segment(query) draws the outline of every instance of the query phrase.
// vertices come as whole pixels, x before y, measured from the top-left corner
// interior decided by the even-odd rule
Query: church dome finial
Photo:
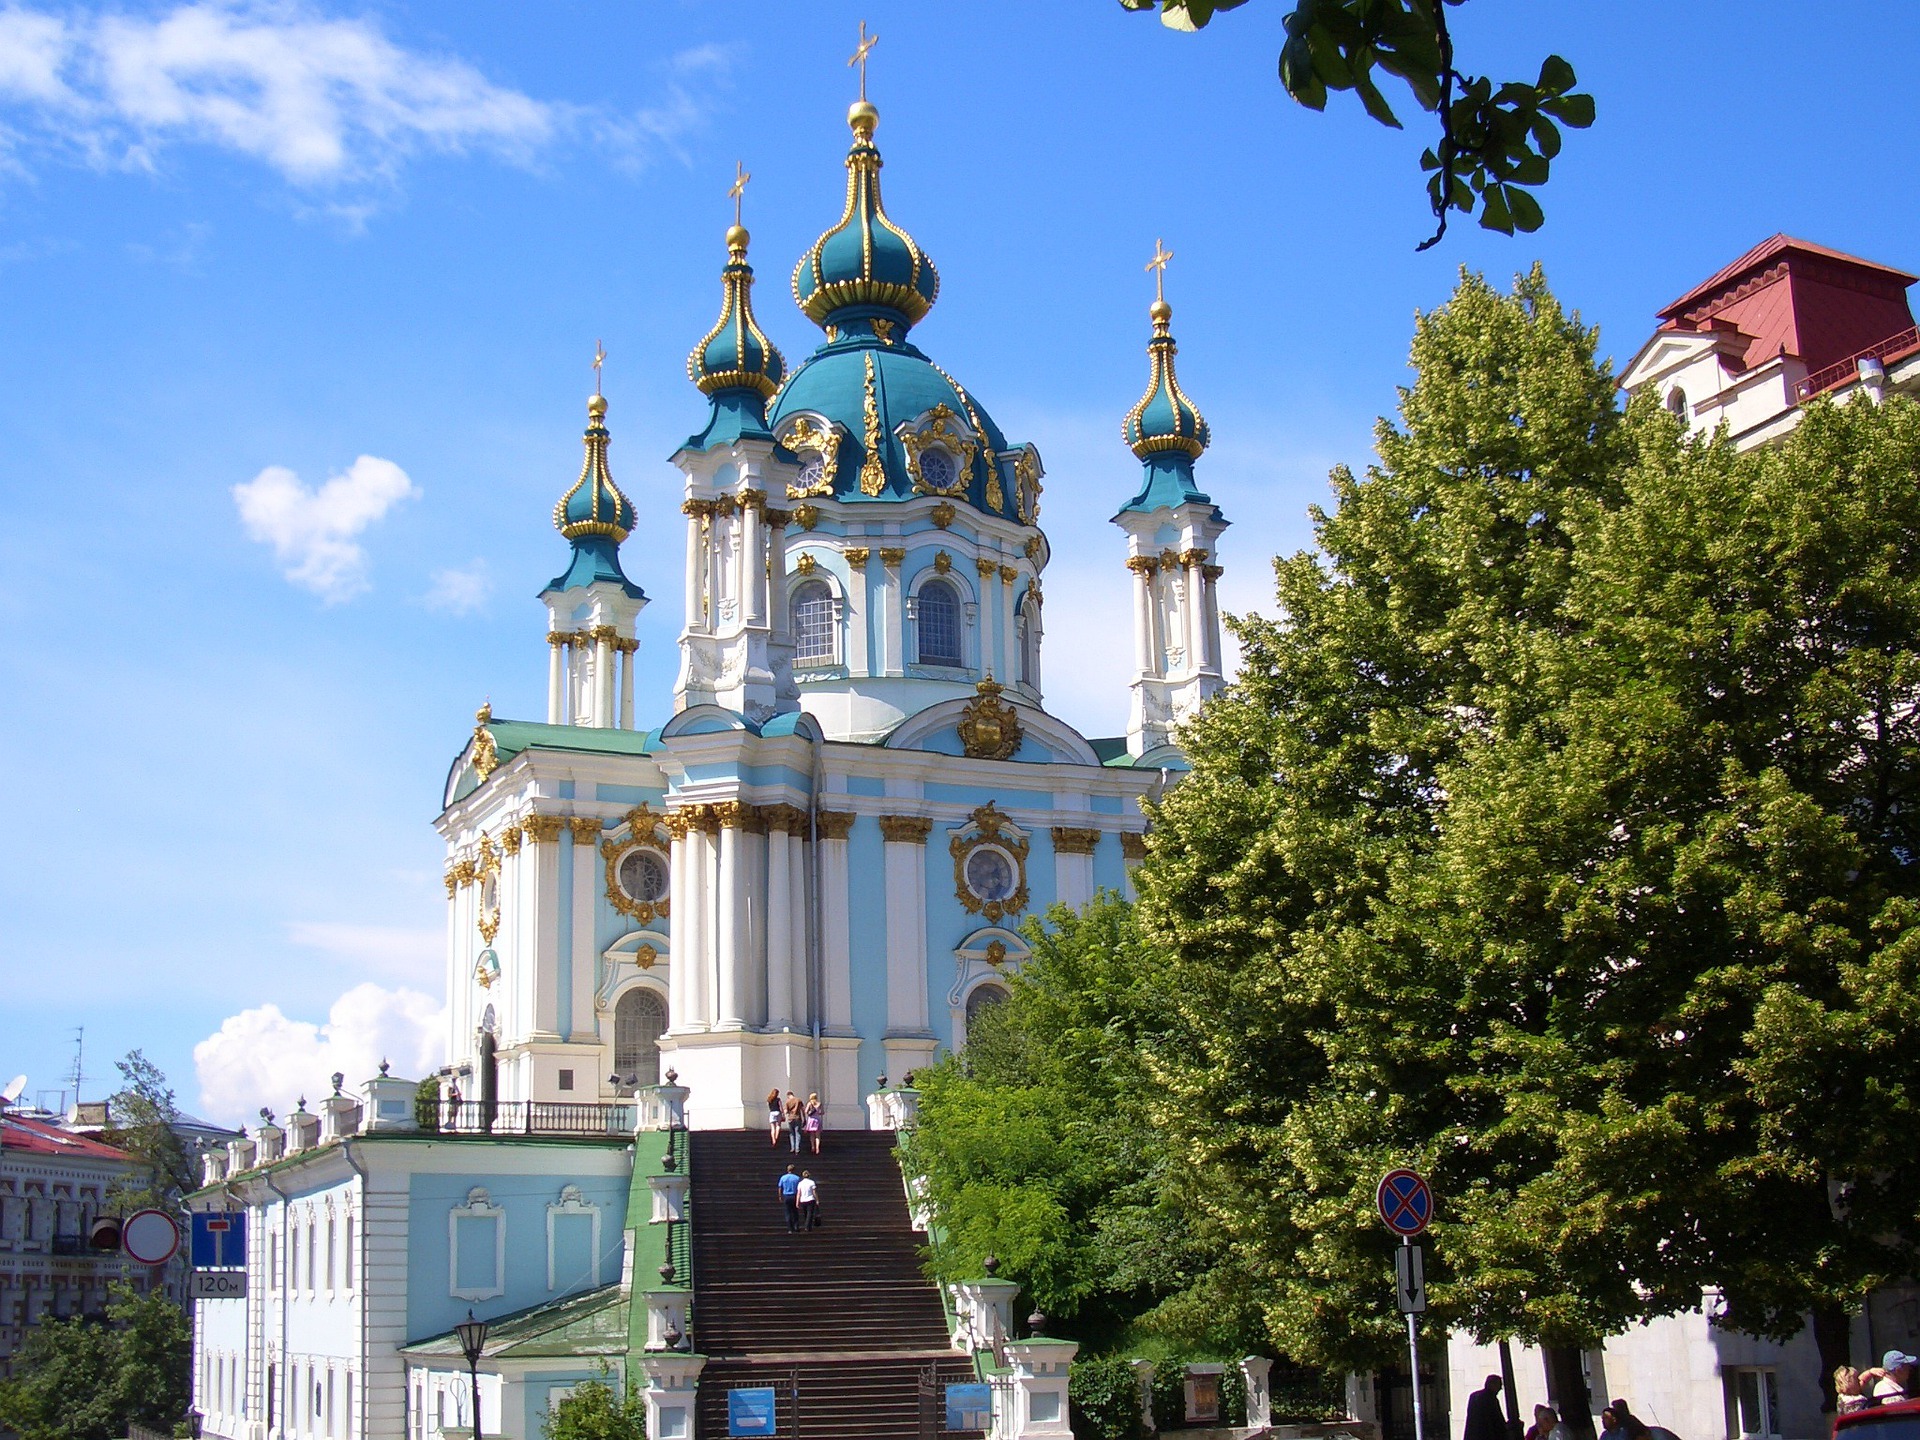
[[[597,391],[588,401],[589,422],[584,434],[585,458],[580,476],[555,506],[553,518],[555,526],[568,540],[576,542],[593,537],[609,538],[616,546],[625,540],[635,524],[634,507],[614,483],[608,465],[609,433],[605,424],[607,400]]]
[[[1156,272],[1156,298],[1149,310],[1154,332],[1148,346],[1151,372],[1148,388],[1123,421],[1123,437],[1138,458],[1146,462],[1157,454],[1179,453],[1196,460],[1210,443],[1210,431],[1205,419],[1180,388],[1174,366],[1177,347],[1170,333],[1171,308],[1164,298],[1164,269],[1173,254],[1157,241],[1155,257],[1145,267]]]
[[[866,58],[878,36],[867,36],[863,21],[860,45],[850,63],[861,68],[861,95],[847,113],[854,139],[845,164],[849,175],[843,216],[813,244],[796,266],[792,283],[796,303],[809,318],[823,326],[849,320],[880,320],[907,327],[923,318],[938,297],[938,270],[909,234],[889,220],[882,204],[879,177],[883,162],[872,138],[880,117],[865,95]]]
[[[751,308],[751,293],[755,273],[746,258],[751,235],[739,222],[738,202],[748,175],[740,168],[732,192],[736,201],[735,224],[725,233],[730,259],[722,271],[723,303],[718,321],[689,354],[687,365],[688,376],[704,395],[712,396],[728,390],[747,390],[756,393],[763,402],[775,393],[786,374],[786,363],[780,351],[760,328]]]

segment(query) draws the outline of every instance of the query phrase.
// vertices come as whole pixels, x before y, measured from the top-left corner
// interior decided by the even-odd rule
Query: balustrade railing
[[[439,1130],[442,1134],[628,1136],[634,1129],[634,1106],[628,1104],[522,1101],[441,1100],[438,1111]]]

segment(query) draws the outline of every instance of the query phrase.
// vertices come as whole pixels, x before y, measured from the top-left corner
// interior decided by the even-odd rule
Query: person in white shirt
[[[818,1187],[808,1171],[802,1170],[797,1196],[799,1212],[803,1229],[810,1230],[818,1227]]]
[[[1913,1377],[1913,1366],[1920,1362],[1916,1357],[1899,1350],[1889,1350],[1885,1354],[1871,1390],[1871,1397],[1876,1405],[1910,1399]]]

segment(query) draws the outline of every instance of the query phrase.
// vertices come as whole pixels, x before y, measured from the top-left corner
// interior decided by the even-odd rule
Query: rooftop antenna
[[[82,1083],[86,1077],[83,1070],[84,1038],[84,1026],[75,1027],[76,1047],[72,1069],[66,1077],[72,1088],[73,1094],[73,1103],[76,1108],[80,1104]]]

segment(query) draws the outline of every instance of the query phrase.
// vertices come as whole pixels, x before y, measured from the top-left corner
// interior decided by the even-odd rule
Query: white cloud
[[[398,502],[418,493],[406,473],[392,461],[362,454],[346,472],[332,476],[315,491],[305,486],[294,472],[282,466],[267,466],[251,481],[234,486],[232,492],[248,537],[273,546],[288,579],[332,604],[346,600],[368,589],[366,554],[356,539]]]
[[[484,560],[476,559],[466,566],[441,569],[434,572],[424,603],[431,609],[454,615],[464,615],[477,612],[484,607],[492,592],[492,581]]]
[[[446,935],[441,927],[386,926],[335,922],[303,922],[291,922],[287,932],[290,943],[320,952],[342,964],[427,984],[439,985],[445,960]]]
[[[630,169],[676,147],[705,118],[691,86],[723,82],[731,55],[720,47],[701,45],[665,62],[656,102],[627,115],[535,97],[492,81],[463,59],[410,51],[388,37],[376,18],[327,16],[296,0],[199,0],[153,14],[59,14],[17,5],[0,11],[0,143],[17,169],[31,143],[82,156],[96,164],[151,168],[171,144],[202,144],[254,158],[308,189],[388,179],[414,154],[486,152],[525,165],[570,136],[590,135]],[[320,208],[354,217],[372,207],[350,202]]]
[[[244,1122],[265,1105],[284,1115],[302,1095],[312,1101],[330,1092],[330,1074],[341,1071],[351,1087],[374,1075],[382,1059],[391,1063],[394,1074],[416,1079],[436,1068],[443,1058],[445,1013],[439,1002],[420,992],[365,983],[348,990],[334,1002],[324,1023],[290,1019],[272,1002],[226,1018],[217,1032],[194,1046],[194,1061],[200,1088],[199,1114],[228,1123]]]

